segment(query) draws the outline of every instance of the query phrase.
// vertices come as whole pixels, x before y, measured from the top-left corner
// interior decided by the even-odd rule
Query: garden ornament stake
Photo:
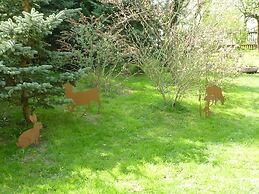
[[[29,117],[31,121],[33,124],[33,128],[30,129],[26,131],[21,134],[16,145],[19,147],[24,148],[32,144],[38,145],[39,143],[40,131],[43,127],[42,123],[37,121],[37,117],[36,114],[34,114]]]
[[[202,110],[205,112],[205,116],[208,117],[212,114],[211,113],[210,106],[213,105],[214,102],[215,106],[218,100],[220,101],[223,106],[224,102],[224,97],[222,93],[222,89],[219,87],[215,85],[213,85],[206,88],[206,95],[204,99],[206,101],[205,108]]]
[[[89,90],[88,91],[78,92],[73,92],[73,87],[71,84],[67,83],[64,85],[65,91],[65,95],[66,97],[71,99],[72,100],[72,104],[70,104],[68,108],[70,112],[73,112],[76,105],[77,106],[84,105],[88,105],[92,102],[96,102],[98,105],[98,113],[100,110],[101,106],[100,101],[99,90],[97,87]]]

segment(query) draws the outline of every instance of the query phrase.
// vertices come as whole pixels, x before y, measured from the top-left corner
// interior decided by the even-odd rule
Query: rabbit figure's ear
[[[29,117],[32,123],[36,123],[37,121],[37,117],[35,113],[31,114],[33,115],[29,115],[31,116]]]

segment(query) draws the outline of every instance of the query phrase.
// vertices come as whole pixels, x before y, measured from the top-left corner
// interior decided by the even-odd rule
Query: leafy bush
[[[132,38],[131,45],[134,49],[135,56],[140,65],[148,77],[152,80],[158,91],[162,96],[165,103],[169,102],[174,106],[190,90],[205,90],[205,85],[209,82],[218,82],[231,76],[235,70],[233,67],[236,57],[234,52],[234,48],[224,46],[227,38],[225,34],[213,25],[208,24],[204,25],[194,19],[184,19],[181,24],[174,22],[174,12],[170,8],[173,4],[168,3],[160,8],[159,5],[143,11],[136,14],[127,10],[127,17],[124,18],[125,27]],[[136,33],[136,29],[130,24],[132,20],[136,20],[141,21],[143,30]],[[152,23],[150,19],[152,17]]]
[[[88,69],[86,77],[90,80],[92,86],[96,86],[101,87],[104,91],[108,91],[111,85],[114,84],[113,79],[119,76],[124,72],[125,66],[125,57],[126,55],[124,49],[125,49],[123,39],[112,24],[109,24],[110,20],[106,17],[101,17],[97,18],[93,17],[86,17],[81,14],[80,21],[71,20],[70,22],[73,26],[72,30],[63,32],[63,36],[62,36],[60,41],[63,47],[63,50],[69,51],[72,55],[74,62],[79,64],[82,67]]]

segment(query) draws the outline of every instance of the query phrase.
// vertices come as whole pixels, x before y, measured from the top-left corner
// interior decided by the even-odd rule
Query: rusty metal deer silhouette
[[[223,106],[225,99],[222,93],[222,89],[219,87],[215,85],[211,85],[213,86],[208,86],[206,89],[206,95],[204,99],[206,102],[206,104],[203,110],[205,112],[205,116],[209,117],[211,114],[210,106],[213,105],[214,102],[215,106],[218,100],[220,101]]]
[[[72,112],[73,112],[76,106],[84,105],[88,105],[92,102],[96,102],[98,105],[98,113],[100,110],[101,106],[100,99],[99,90],[97,87],[89,90],[87,91],[79,92],[75,92],[73,91],[73,87],[71,84],[67,83],[64,86],[65,91],[65,95],[66,97],[71,99],[72,100],[72,104],[69,105],[69,111]]]
[[[32,144],[38,145],[39,143],[40,131],[43,127],[42,123],[37,121],[37,117],[36,114],[34,114],[30,116],[30,119],[33,124],[33,128],[30,129],[26,131],[21,134],[16,145],[19,147],[24,148]]]
[[[219,87],[215,85],[213,85],[206,88],[206,97],[203,99],[206,101],[208,101],[212,103],[213,105],[213,103],[216,104],[218,100],[222,103],[223,106],[224,102],[224,97],[222,93],[222,89]]]

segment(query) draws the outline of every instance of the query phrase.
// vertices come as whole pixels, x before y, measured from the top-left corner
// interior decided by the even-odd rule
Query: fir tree
[[[97,17],[104,14],[111,14],[114,10],[114,5],[110,3],[104,3],[99,0],[19,0],[21,1],[13,0],[0,0],[0,20],[2,20],[10,18],[14,16],[21,15],[21,11],[25,11],[29,12],[32,6],[33,7],[35,8],[39,11],[45,14],[51,14],[66,9],[71,9],[82,8],[82,13],[86,16],[91,16],[93,15]]]
[[[58,97],[63,95],[63,91],[62,87],[64,83],[68,81],[72,82],[78,78],[82,70],[78,69],[70,71],[63,69],[64,65],[67,63],[66,58],[69,53],[50,52],[48,49],[49,45],[43,40],[46,36],[50,35],[57,26],[61,24],[63,20],[70,16],[73,11],[64,10],[46,17],[31,7],[29,1],[23,0],[23,6],[24,12],[22,12],[22,16],[15,16],[11,19],[0,22],[0,99],[16,104],[21,106],[24,117],[28,123],[32,106],[37,106],[41,105],[47,107],[57,101],[63,101]]]

